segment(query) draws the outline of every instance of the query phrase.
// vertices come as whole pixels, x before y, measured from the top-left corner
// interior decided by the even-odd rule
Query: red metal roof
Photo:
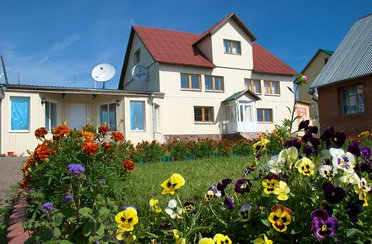
[[[276,74],[285,75],[294,75],[298,73],[288,65],[282,61],[263,47],[260,45],[256,43],[252,43],[253,55],[253,69],[255,72],[262,73]]]
[[[200,50],[192,44],[198,41],[205,35],[205,33],[201,35],[197,34],[167,30],[146,27],[134,26],[133,28],[155,61],[163,63],[186,65],[211,68],[216,67],[208,58],[204,56]],[[274,55],[258,44],[252,42],[253,54],[253,71],[260,73],[264,73],[286,75],[293,75],[298,73]],[[226,18],[221,22],[220,20],[220,24],[227,19]]]
[[[214,68],[215,66],[212,62],[205,57],[200,50],[192,45],[201,35],[189,33],[167,30],[152,28],[136,26],[135,25],[134,29],[148,50],[155,61],[165,63],[187,65],[206,67],[210,68]]]

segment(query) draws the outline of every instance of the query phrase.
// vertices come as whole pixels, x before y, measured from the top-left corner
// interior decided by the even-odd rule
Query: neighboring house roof
[[[223,24],[230,19],[233,19],[245,32],[252,40],[256,40],[256,38],[235,14],[230,14],[201,35],[191,33],[147,27],[137,26],[132,27],[129,39],[120,79],[119,89],[123,89],[123,82],[126,71],[130,53],[130,49],[132,45],[135,32],[143,43],[152,57],[157,62],[170,64],[194,66],[209,68],[215,68],[216,66],[194,45],[209,35]],[[260,73],[287,75],[295,75],[297,72],[263,47],[258,44],[253,43],[252,47],[253,51],[253,71]]]
[[[236,100],[242,96],[246,94],[249,96],[253,97],[256,100],[261,100],[261,98],[256,95],[249,90],[247,89],[240,91],[233,94],[224,100],[223,99],[222,103],[234,100]]]
[[[194,45],[201,41],[205,38],[211,35],[213,31],[214,31],[224,24],[230,19],[233,19],[246,34],[250,37],[252,41],[255,41],[257,39],[253,34],[245,25],[237,16],[236,14],[232,13],[214,25],[212,27],[202,34],[200,36],[194,43]]]
[[[301,72],[301,74],[304,74],[306,71],[311,65],[315,60],[321,53],[324,53],[330,56],[335,52],[333,51],[323,49],[319,49],[308,63]]]
[[[356,21],[334,53],[329,61],[316,78],[310,88],[315,88],[332,84],[341,81],[348,80],[372,74],[372,14],[361,18]]]

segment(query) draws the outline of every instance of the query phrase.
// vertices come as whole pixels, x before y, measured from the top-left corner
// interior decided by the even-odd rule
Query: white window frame
[[[135,132],[142,132],[146,131],[146,110],[145,105],[146,105],[145,101],[141,100],[130,100],[129,103],[129,121],[130,131]],[[131,104],[134,103],[142,103],[143,105],[143,112],[142,110],[143,116],[143,129],[132,129],[132,125],[131,108]]]
[[[52,131],[51,114],[51,104],[55,104],[56,106],[56,126],[58,126],[58,104],[56,102],[52,101],[45,101],[44,104],[44,112],[46,112],[46,105],[48,102],[49,106],[49,110],[48,113],[49,117],[48,119],[48,123],[49,129],[45,123],[45,127],[49,132]],[[47,118],[45,117],[45,122]],[[45,114],[46,117],[46,113]]]
[[[111,102],[109,103],[103,103],[99,105],[99,120],[101,125],[102,125],[101,120],[102,120],[101,117],[101,106],[107,106],[108,110],[107,110],[108,112],[107,117],[108,115],[107,119],[106,124],[110,129],[110,131],[116,131],[118,127],[117,124],[117,103],[115,102]],[[114,105],[115,107],[115,130],[112,128],[110,128],[110,123],[109,124],[110,116],[110,105]]]

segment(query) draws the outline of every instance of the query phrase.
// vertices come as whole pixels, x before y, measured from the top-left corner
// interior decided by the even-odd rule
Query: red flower
[[[55,151],[54,150],[50,150],[47,145],[43,143],[44,144],[39,144],[35,150],[33,154],[33,159],[41,161],[43,161],[49,157],[50,155],[55,153]]]
[[[124,140],[124,137],[122,133],[117,131],[113,132],[111,134],[115,141],[118,142]]]
[[[107,142],[103,142],[101,145],[101,146],[106,152],[110,150],[112,146],[111,143]]]
[[[37,139],[42,138],[44,138],[46,134],[47,136],[48,132],[46,129],[47,128],[41,127],[39,128],[36,130],[35,130],[34,134]]]
[[[95,154],[98,148],[98,145],[92,141],[86,141],[82,146],[82,150],[88,154],[91,155]]]
[[[59,126],[55,128],[52,130],[53,134],[53,138],[54,140],[58,140],[64,137],[64,136],[68,136],[70,134],[69,127],[64,125],[63,126]]]
[[[99,127],[98,128],[98,133],[104,134],[104,135],[108,133],[110,131],[109,127],[106,126],[108,125],[103,125]]]
[[[132,160],[126,159],[122,162],[122,164],[123,168],[127,170],[127,171],[131,171],[134,170],[135,165]]]

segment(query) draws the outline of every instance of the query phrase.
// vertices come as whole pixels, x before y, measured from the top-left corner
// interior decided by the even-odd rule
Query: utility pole
[[[3,56],[0,55],[2,65],[5,81],[5,83],[8,84],[8,79],[5,67],[5,65],[4,61]]]

